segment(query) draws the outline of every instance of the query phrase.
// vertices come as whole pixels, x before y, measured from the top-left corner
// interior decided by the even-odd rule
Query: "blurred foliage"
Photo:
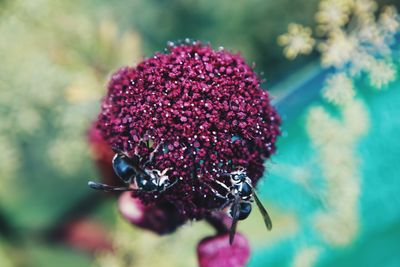
[[[259,72],[263,72],[268,85],[279,80],[287,72],[302,65],[307,59],[302,59],[295,62],[289,62],[285,61],[276,42],[277,36],[284,32],[287,25],[291,22],[295,22],[307,24],[313,24],[313,15],[317,9],[318,0],[283,0],[279,1],[247,0],[232,1],[228,0],[215,1],[211,0],[174,0],[170,1],[160,0],[154,0],[142,1],[138,0],[126,1],[120,1],[110,8],[108,1],[103,0],[101,5],[103,9],[117,17],[123,27],[134,25],[140,33],[143,39],[145,55],[150,55],[155,51],[162,51],[165,47],[166,42],[187,38],[191,38],[210,42],[215,47],[223,46],[235,52],[239,52],[250,62],[255,62]]]
[[[236,1],[224,0],[217,1],[209,0],[145,0],[120,1],[110,8],[107,1],[103,0],[102,8],[115,16],[123,27],[134,25],[140,33],[143,39],[145,55],[150,55],[155,51],[163,50],[167,41],[188,38],[192,38],[211,42],[214,47],[223,46],[233,51],[242,53],[248,62],[255,62],[259,72],[264,74],[268,87],[282,79],[287,73],[303,66],[306,62],[310,62],[313,58],[301,58],[294,61],[285,61],[280,49],[276,44],[277,37],[282,34],[290,23],[298,23],[310,26],[315,25],[314,19],[320,0],[286,0],[276,1],[254,0],[240,0]],[[400,2],[396,0],[379,0],[380,5]]]
[[[91,163],[89,150],[86,140],[86,130],[99,109],[99,101],[105,91],[105,82],[109,72],[122,65],[130,64],[140,56],[140,38],[133,29],[120,32],[112,18],[96,18],[95,12],[83,13],[78,1],[9,1],[3,2],[0,20],[0,34],[5,41],[0,42],[0,57],[2,61],[0,68],[0,148],[2,152],[0,156],[0,207],[1,217],[8,221],[1,223],[3,230],[8,231],[3,225],[18,229],[15,235],[22,237],[33,232],[39,233],[58,226],[54,225],[73,204],[87,194],[86,181],[91,176],[96,175]]]
[[[113,242],[115,251],[98,253],[94,265],[100,267],[117,267],[122,266],[126,267],[141,266],[172,266],[181,267],[196,266],[196,255],[195,250],[198,241],[204,237],[206,233],[212,236],[211,228],[207,227],[206,222],[201,222],[191,225],[183,226],[174,234],[161,237],[151,232],[138,229],[134,227],[123,219],[119,218],[116,224],[116,228],[113,236],[114,238]]]

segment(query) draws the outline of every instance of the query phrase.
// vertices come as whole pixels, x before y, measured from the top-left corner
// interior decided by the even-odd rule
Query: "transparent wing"
[[[266,226],[268,230],[271,230],[272,228],[272,222],[270,217],[267,211],[264,207],[254,191],[253,192],[253,196],[258,207],[262,216]]]

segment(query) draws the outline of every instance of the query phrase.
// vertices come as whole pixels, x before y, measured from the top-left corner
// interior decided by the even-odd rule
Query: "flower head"
[[[399,17],[396,8],[393,6],[388,6],[384,7],[382,12],[380,15],[379,19],[379,23],[381,26],[383,30],[389,33],[396,33],[399,29]]]
[[[284,54],[287,58],[292,59],[296,58],[300,54],[309,54],[312,50],[314,46],[315,42],[311,35],[311,28],[300,25],[299,24],[291,23],[288,27],[288,32],[278,37],[278,44],[285,47],[284,50]]]
[[[258,77],[239,55],[235,55],[223,50],[214,51],[210,46],[196,42],[190,44],[170,45],[166,54],[158,53],[134,67],[124,67],[112,75],[97,123],[102,136],[109,145],[122,151],[130,157],[138,158],[141,168],[161,174],[172,185],[162,191],[150,192],[139,190],[133,192],[133,196],[139,198],[144,205],[150,204],[171,203],[183,219],[200,219],[212,211],[221,207],[225,200],[217,197],[215,188],[217,184],[225,184],[229,186],[230,181],[224,174],[236,171],[240,168],[245,169],[254,186],[263,173],[264,168],[263,163],[275,150],[275,143],[279,130],[280,118],[269,102],[268,93],[260,88]]]
[[[351,1],[341,0],[322,0],[319,5],[319,9],[316,15],[316,20],[320,27],[318,28],[322,31],[330,30],[335,29],[342,26],[348,22],[351,9]]]
[[[328,39],[319,45],[319,49],[322,54],[322,58],[321,60],[323,65],[328,67],[333,66],[337,68],[341,68],[342,67],[351,60],[357,46],[357,39],[349,35],[345,32],[341,30],[330,32]]]
[[[381,89],[396,79],[396,71],[394,65],[383,60],[377,60],[373,63],[376,63],[369,66],[368,73],[369,81],[372,86],[377,89]]]
[[[327,79],[325,87],[322,94],[325,99],[329,102],[339,105],[344,105],[350,102],[355,97],[355,92],[353,87],[352,80],[342,73],[337,74],[333,75],[328,79]]]

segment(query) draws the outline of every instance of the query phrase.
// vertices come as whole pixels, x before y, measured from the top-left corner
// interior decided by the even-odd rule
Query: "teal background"
[[[300,221],[300,231],[296,234],[285,239],[272,246],[257,248],[251,259],[249,266],[290,266],[297,249],[309,246],[320,246],[323,250],[321,257],[317,262],[316,266],[400,266],[400,258],[398,251],[400,244],[400,200],[398,180],[400,145],[398,138],[400,131],[400,118],[397,114],[400,106],[399,81],[392,84],[383,92],[377,91],[362,82],[357,82],[358,98],[364,101],[368,109],[370,120],[370,128],[366,136],[362,137],[357,147],[357,155],[360,160],[361,191],[358,210],[361,228],[356,238],[346,247],[334,247],[325,243],[314,229],[310,220],[315,214],[315,210],[323,208],[321,202],[311,196],[300,187],[288,181],[287,177],[283,177],[279,166],[280,162],[301,166],[310,159],[315,158],[315,151],[304,128],[305,122],[305,115],[310,107],[321,104],[327,108],[333,108],[321,100],[315,88],[321,88],[326,72],[313,69],[302,75],[309,76],[301,85],[292,87],[293,93],[278,103],[279,110],[285,119],[283,126],[284,135],[279,142],[279,152],[273,159],[274,163],[264,177],[266,181],[259,190],[263,193],[264,198],[283,211],[296,214]],[[322,174],[317,163],[312,170],[317,177]],[[311,101],[297,100],[303,97]],[[279,229],[279,224],[274,226]]]

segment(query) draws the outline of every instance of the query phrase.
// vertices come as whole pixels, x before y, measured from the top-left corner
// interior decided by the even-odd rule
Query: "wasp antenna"
[[[114,155],[114,157],[112,161],[114,161],[117,156],[122,157],[123,157],[131,164],[136,164],[136,160],[132,158],[125,152],[116,147],[112,147],[113,152],[117,154]]]
[[[93,189],[98,190],[109,192],[116,191],[133,191],[136,190],[131,188],[125,187],[116,187],[100,183],[92,181],[89,181],[88,184],[89,187]]]
[[[110,148],[114,151],[113,152],[120,154],[124,154],[124,152],[120,149],[115,146],[113,146]]]
[[[262,216],[265,224],[268,230],[271,230],[272,228],[272,221],[266,209],[265,209],[263,205],[257,196],[254,190],[253,192],[253,196],[255,201]]]
[[[120,149],[114,146],[110,148],[114,151],[113,152],[119,155],[122,155],[129,159],[131,159],[127,153]]]
[[[111,148],[116,155],[125,156],[127,159],[132,160],[130,156],[127,153],[120,149],[114,146],[114,147]]]

